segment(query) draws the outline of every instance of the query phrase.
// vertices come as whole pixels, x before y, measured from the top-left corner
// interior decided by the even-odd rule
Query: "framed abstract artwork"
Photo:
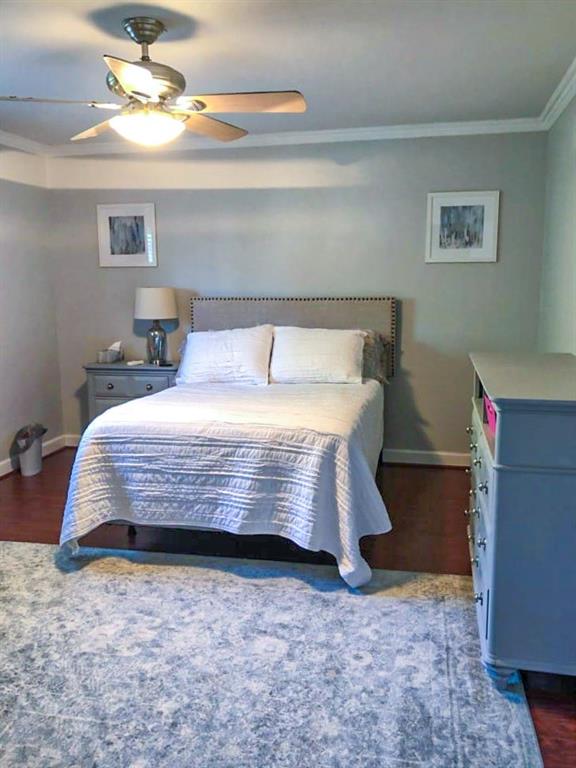
[[[471,262],[497,262],[497,252],[499,203],[499,191],[474,191],[472,192],[445,192],[428,194],[426,245],[426,263]]]
[[[125,204],[97,205],[99,250],[99,266],[104,267],[157,267],[155,219],[155,207],[153,203],[144,204]]]

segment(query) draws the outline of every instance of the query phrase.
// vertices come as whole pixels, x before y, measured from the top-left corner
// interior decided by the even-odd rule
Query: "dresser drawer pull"
[[[469,496],[470,498],[474,498],[476,495],[476,488],[471,488],[469,492]]]
[[[472,435],[474,434],[474,430],[472,426],[467,426],[466,429],[466,433],[471,436]]]
[[[154,386],[150,383],[148,383],[145,388],[146,388],[147,391],[152,391],[153,387]]]
[[[472,462],[474,467],[481,467],[482,465],[482,460],[481,458],[477,458]]]
[[[486,494],[488,493],[488,483],[486,482],[482,482],[477,486],[477,490]]]
[[[477,518],[479,517],[480,513],[480,509],[474,506],[471,510],[467,509],[464,510],[464,515],[465,517],[469,517],[473,516]]]
[[[478,567],[479,563],[479,561],[477,557],[471,557],[470,560],[471,566]]]
[[[474,596],[474,602],[483,605],[483,593],[475,593]]]
[[[107,385],[107,389],[109,390],[113,390],[114,388],[114,384],[110,382],[108,382]]]
[[[472,544],[474,544],[475,538],[473,534],[468,534],[467,537],[468,542]]]
[[[486,539],[487,538],[483,537],[479,539],[477,543],[477,546],[484,549],[485,551],[486,547]]]
[[[478,450],[478,444],[476,443],[471,443],[469,447],[470,451],[477,452]]]

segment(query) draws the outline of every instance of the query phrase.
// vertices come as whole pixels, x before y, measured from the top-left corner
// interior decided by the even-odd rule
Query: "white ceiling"
[[[139,48],[126,37],[119,24],[126,15],[149,14],[163,20],[170,29],[151,49],[152,58],[181,70],[188,82],[187,93],[288,89],[297,88],[308,98],[308,113],[301,115],[222,116],[255,134],[458,121],[494,120],[538,116],[576,55],[576,2],[572,0],[208,0],[168,0],[160,6],[146,1],[134,4],[81,0],[65,2],[0,0],[0,94],[57,98],[112,100],[105,84],[106,68],[100,56],[105,53],[136,60]],[[0,129],[48,145],[64,144],[70,136],[108,116],[84,107],[0,104]]]

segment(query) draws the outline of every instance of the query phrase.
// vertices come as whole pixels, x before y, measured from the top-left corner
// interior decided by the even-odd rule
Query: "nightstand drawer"
[[[128,399],[114,398],[96,398],[94,401],[94,412],[91,416],[92,419],[100,415],[109,409],[115,406],[123,404],[130,401]]]
[[[166,390],[174,385],[178,368],[175,364],[164,367],[148,365],[129,366],[123,363],[105,364],[92,363],[85,366],[88,379],[88,408],[90,421],[111,407]]]
[[[131,388],[131,376],[112,374],[105,374],[103,375],[94,375],[93,379],[94,383],[94,392],[97,397],[129,397],[132,395]]]
[[[132,396],[137,397],[148,395],[167,389],[170,385],[169,376],[144,376],[140,375],[133,378],[131,384],[131,392]]]

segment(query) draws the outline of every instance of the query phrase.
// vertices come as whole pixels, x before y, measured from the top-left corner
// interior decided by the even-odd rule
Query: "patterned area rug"
[[[538,768],[542,763],[523,690],[507,697],[495,689],[481,668],[469,578],[377,571],[371,584],[362,590],[348,590],[333,567],[85,549],[76,561],[65,560],[53,546],[1,542],[0,549],[0,766],[7,768],[307,768]]]

